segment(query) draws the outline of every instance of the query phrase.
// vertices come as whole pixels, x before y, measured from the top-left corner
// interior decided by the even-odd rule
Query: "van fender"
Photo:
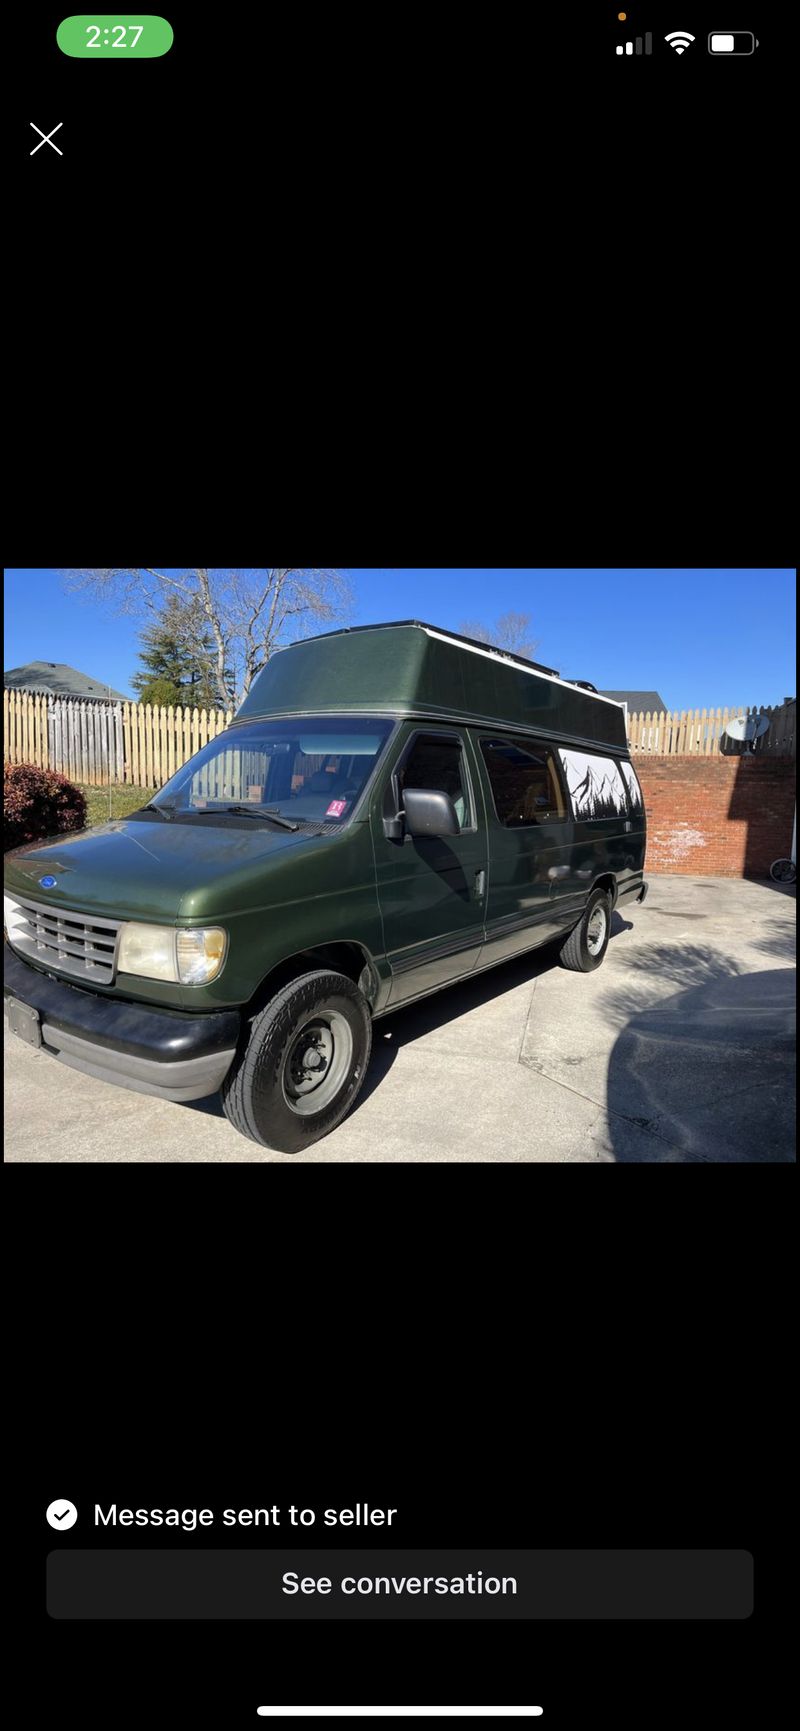
[[[344,940],[316,946],[286,956],[273,966],[263,978],[245,1009],[245,1014],[249,1019],[285,986],[304,973],[324,968],[344,974],[359,986],[373,1014],[379,1013],[388,996],[391,980],[391,972],[385,959],[377,960],[359,940]]]
[[[610,872],[604,872],[597,875],[592,882],[589,893],[593,893],[598,888],[606,890],[611,895],[612,911],[616,907],[619,893],[619,888],[617,880],[614,874]]]

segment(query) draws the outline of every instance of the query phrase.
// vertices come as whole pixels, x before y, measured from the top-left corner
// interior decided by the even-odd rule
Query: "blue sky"
[[[568,677],[588,679],[601,689],[656,689],[670,709],[778,703],[795,692],[795,572],[783,569],[449,568],[349,568],[357,602],[351,623],[415,617],[455,630],[464,619],[492,621],[507,610],[530,612],[537,658]],[[66,594],[59,574],[53,569],[24,568],[5,572],[5,668],[36,660],[63,661],[127,694],[137,665],[138,623]]]

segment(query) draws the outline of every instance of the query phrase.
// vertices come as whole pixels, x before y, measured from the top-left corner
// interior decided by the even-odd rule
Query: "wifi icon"
[[[680,55],[684,53],[685,49],[696,39],[693,35],[687,32],[681,31],[676,31],[669,34],[665,37],[665,41],[670,44],[676,53]]]

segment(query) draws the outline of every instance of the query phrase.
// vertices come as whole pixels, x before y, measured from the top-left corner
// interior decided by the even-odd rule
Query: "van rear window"
[[[633,763],[622,761],[619,766],[627,788],[633,813],[640,816],[644,811],[644,803],[642,791]]]

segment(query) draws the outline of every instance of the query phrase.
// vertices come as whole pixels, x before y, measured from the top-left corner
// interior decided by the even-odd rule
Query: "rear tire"
[[[259,1144],[280,1152],[299,1153],[332,1130],[350,1110],[362,1086],[370,1056],[372,1032],[371,1015],[365,996],[347,976],[325,970],[304,974],[281,990],[252,1021],[248,1042],[232,1066],[222,1086],[222,1106],[233,1127]]]
[[[559,964],[569,970],[587,973],[597,970],[605,956],[610,936],[611,916],[611,900],[607,892],[597,889],[591,893],[581,920],[564,941],[559,954]]]

